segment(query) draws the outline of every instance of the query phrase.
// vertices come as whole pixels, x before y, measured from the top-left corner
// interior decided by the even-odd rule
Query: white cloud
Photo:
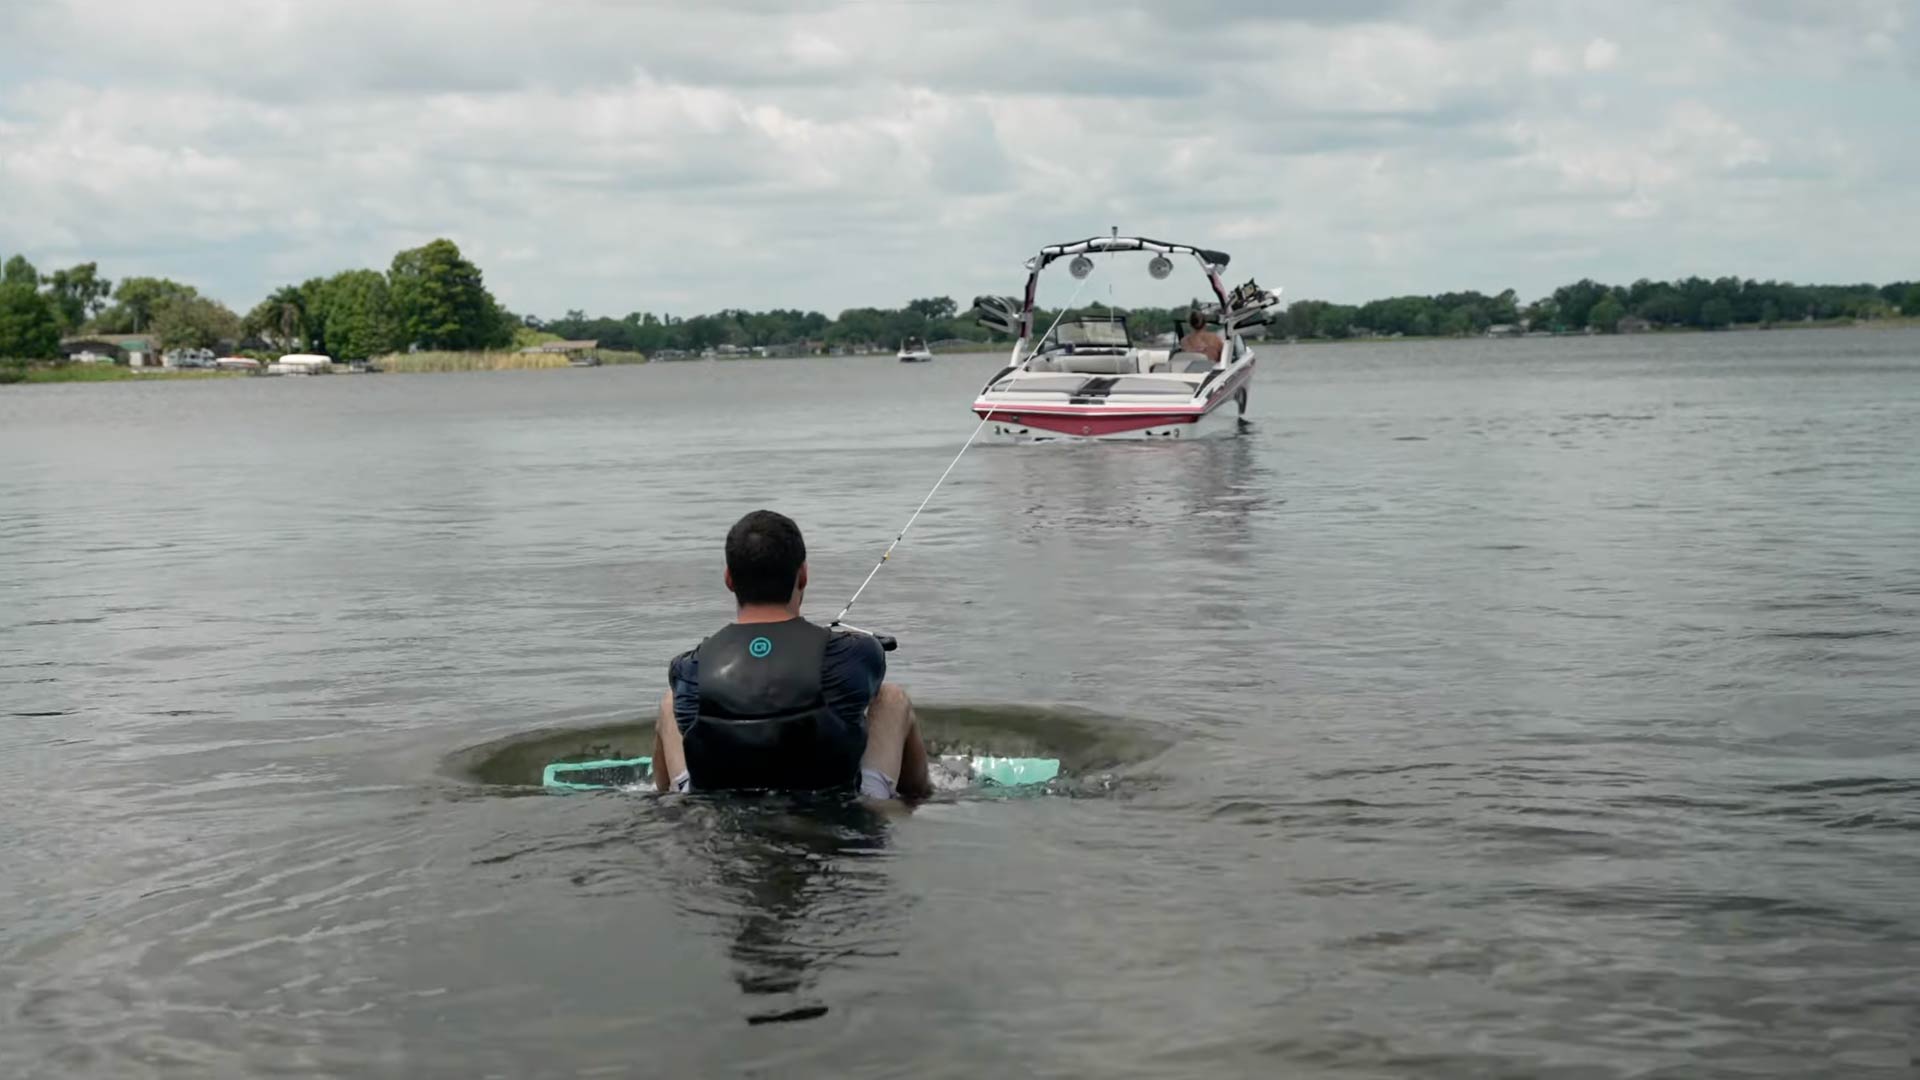
[[[1587,44],[1583,56],[1584,67],[1591,72],[1607,71],[1613,67],[1619,55],[1619,47],[1613,42],[1605,38],[1594,38]]]
[[[1127,230],[1235,245],[1235,269],[1289,286],[1290,295],[1356,299],[1398,290],[1515,286],[1530,294],[1584,273],[1621,277],[1694,268],[1846,280],[1911,274],[1903,237],[1920,232],[1903,177],[1913,150],[1898,90],[1912,91],[1915,27],[1904,3],[1671,5],[1629,0],[1599,38],[1583,5],[1274,4],[1220,0],[1189,7],[1072,0],[1036,13],[1005,0],[967,6],[810,2],[672,5],[500,0],[173,0],[167,4],[17,0],[0,10],[0,245],[45,265],[99,258],[107,274],[162,273],[192,281],[243,307],[280,282],[387,260],[396,249],[444,234],[463,244],[510,307],[539,313],[898,303],[914,295],[1007,291],[1031,247],[1120,225]],[[1793,76],[1827,81],[1819,99],[1775,89]],[[1800,213],[1842,200],[1849,217]]]
[[[1542,78],[1556,78],[1570,74],[1573,70],[1572,62],[1564,50],[1553,44],[1541,44],[1534,47],[1529,54],[1528,66],[1531,73]]]

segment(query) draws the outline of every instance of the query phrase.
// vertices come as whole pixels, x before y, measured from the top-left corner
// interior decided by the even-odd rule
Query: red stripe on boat
[[[1027,412],[1011,413],[999,410],[992,410],[996,419],[1008,424],[1080,436],[1098,436],[1191,424],[1200,419],[1203,414],[1190,413],[1153,415],[1081,416],[1051,415]],[[985,418],[989,410],[979,410],[979,415]]]

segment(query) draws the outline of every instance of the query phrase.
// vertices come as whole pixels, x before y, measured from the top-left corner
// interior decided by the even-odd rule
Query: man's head
[[[1194,331],[1200,331],[1204,329],[1207,323],[1205,316],[1200,309],[1195,308],[1190,311],[1187,322],[1190,328]]]
[[[806,583],[806,550],[800,531],[790,518],[769,510],[757,510],[744,516],[729,530],[725,547],[727,587],[733,592],[739,605],[786,605],[797,611]]]

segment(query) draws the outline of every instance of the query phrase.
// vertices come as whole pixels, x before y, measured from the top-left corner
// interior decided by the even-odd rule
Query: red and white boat
[[[988,380],[972,408],[994,433],[1017,440],[1191,438],[1216,431],[1235,431],[1246,411],[1256,355],[1244,339],[1246,332],[1265,323],[1279,296],[1250,282],[1229,291],[1220,277],[1230,258],[1226,253],[1143,238],[1118,236],[1114,235],[1047,247],[1027,262],[1029,274],[1023,299],[984,296],[975,300],[981,324],[1017,338],[1007,365]],[[1204,274],[1219,305],[1209,313],[1225,343],[1219,360],[1172,346],[1137,345],[1123,315],[1109,311],[1077,318],[1065,312],[1034,341],[1035,300],[1040,274],[1055,261],[1068,258],[1071,276],[1085,280],[1095,268],[1092,256],[1151,252],[1148,270],[1153,279],[1164,280],[1173,272],[1175,256],[1192,257]]]

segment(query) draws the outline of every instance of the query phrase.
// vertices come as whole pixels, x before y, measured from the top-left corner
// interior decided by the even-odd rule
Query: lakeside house
[[[1494,324],[1487,327],[1486,338],[1515,338],[1524,336],[1525,328],[1518,324]]]
[[[1622,334],[1642,333],[1649,332],[1652,328],[1651,322],[1639,316],[1629,314],[1618,319],[1616,325],[1616,332]]]
[[[60,349],[63,358],[80,362],[110,362],[136,368],[163,366],[160,338],[150,333],[128,334],[83,334],[61,338]]]

